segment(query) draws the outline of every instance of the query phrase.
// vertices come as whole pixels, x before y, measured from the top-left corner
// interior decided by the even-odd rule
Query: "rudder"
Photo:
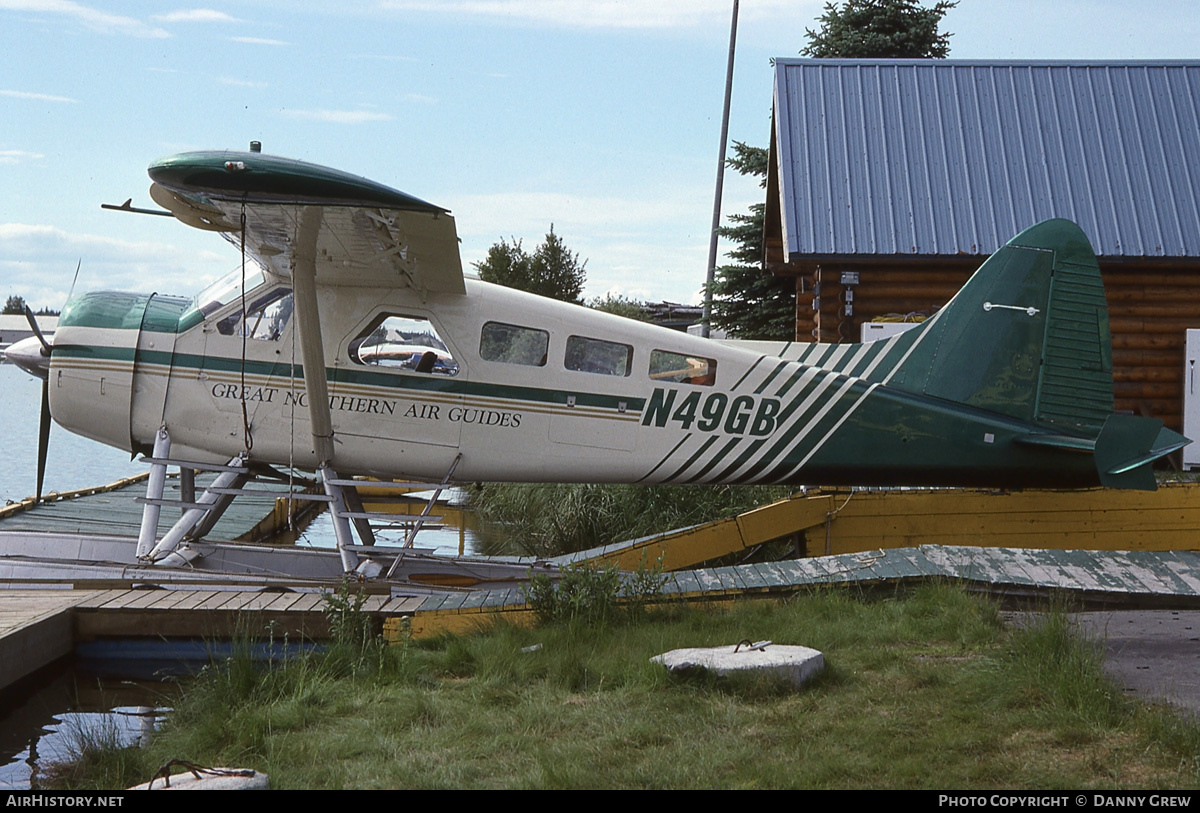
[[[1036,225],[1022,232],[990,257],[942,310],[914,333],[912,348],[886,381],[889,386],[974,406],[1023,420],[1096,437],[1113,409],[1113,381],[1107,307],[1098,265],[1088,239],[1075,223],[1057,218]]]

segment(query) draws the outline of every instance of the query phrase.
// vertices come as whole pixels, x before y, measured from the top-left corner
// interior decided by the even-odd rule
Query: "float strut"
[[[149,553],[154,544],[161,510],[161,501],[164,493],[167,465],[163,463],[151,463],[146,495],[147,501],[143,508],[143,514],[136,551],[136,557],[141,560]],[[169,459],[170,439],[167,429],[163,425],[156,434],[153,449],[153,457],[157,460]]]
[[[327,465],[321,465],[320,470],[326,495],[331,499],[329,512],[333,523],[337,544],[344,572],[351,573],[358,567],[358,556],[352,549],[353,541],[351,535],[350,523],[346,515],[348,511],[342,487],[331,481],[339,479],[337,473]]]
[[[246,454],[242,453],[231,459],[227,465],[235,470],[221,472],[196,502],[202,507],[188,508],[180,518],[149,553],[147,557],[152,563],[161,559],[167,554],[174,552],[186,534],[210,514],[214,510],[218,510],[218,504],[224,496],[214,490],[219,489],[227,489],[235,485],[236,481],[244,476],[244,465],[247,458]]]

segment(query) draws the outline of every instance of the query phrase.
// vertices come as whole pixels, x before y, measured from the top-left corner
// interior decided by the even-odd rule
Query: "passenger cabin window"
[[[629,376],[632,364],[633,350],[632,346],[602,340],[570,335],[566,343],[565,366],[569,370],[614,376]]]
[[[398,315],[389,315],[375,320],[369,329],[351,342],[349,355],[353,362],[363,365],[408,370],[413,372],[447,376],[458,375],[458,364],[430,321],[421,317]]]
[[[684,383],[709,386],[714,385],[717,362],[711,359],[658,350],[653,350],[650,355],[649,376],[656,381],[671,383]]]
[[[259,291],[254,292],[254,298],[247,300],[244,317],[241,307],[216,323],[218,332],[224,335],[238,336],[267,341],[276,341],[280,339],[290,320],[294,309],[293,295],[290,288],[278,287],[265,292]]]
[[[480,348],[480,355],[483,360],[530,366],[546,366],[549,337],[548,332],[531,328],[495,322],[489,322],[483,325]]]

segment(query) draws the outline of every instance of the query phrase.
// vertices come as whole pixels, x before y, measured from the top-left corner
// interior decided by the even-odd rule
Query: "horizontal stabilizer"
[[[1164,427],[1159,419],[1113,414],[1107,419],[1096,441],[1095,460],[1101,484],[1107,487],[1143,490],[1155,490],[1156,481],[1150,465],[1153,461],[1187,445],[1190,440]]]

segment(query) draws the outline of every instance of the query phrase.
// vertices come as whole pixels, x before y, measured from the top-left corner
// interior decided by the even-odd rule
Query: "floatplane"
[[[172,155],[150,165],[150,196],[162,209],[115,208],[169,215],[190,226],[219,233],[241,253],[239,268],[193,297],[105,292],[81,294],[66,302],[52,342],[34,337],[10,348],[7,358],[45,379],[46,413],[68,430],[146,457],[151,473],[136,557],[142,563],[179,563],[249,480],[284,469],[317,472],[331,510],[342,570],[370,577],[395,574],[373,554],[375,539],[354,478],[421,478],[438,488],[454,482],[759,483],[867,486],[1092,487],[1154,489],[1152,462],[1190,442],[1155,419],[1114,413],[1107,307],[1096,259],[1084,232],[1066,220],[1050,220],[1024,230],[987,260],[947,305],[916,329],[866,345],[714,341],[489,284],[463,272],[454,219],[447,209],[357,176],[255,150],[211,151]],[[167,464],[218,473],[163,537],[156,534]]]

